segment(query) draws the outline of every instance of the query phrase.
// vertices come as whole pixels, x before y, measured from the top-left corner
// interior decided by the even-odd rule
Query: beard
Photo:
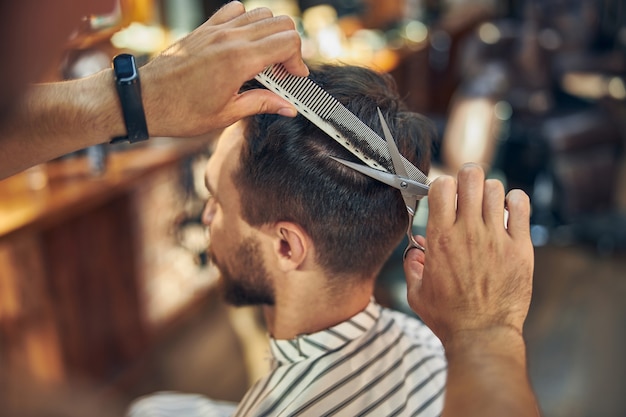
[[[274,306],[274,290],[260,252],[258,243],[251,238],[244,240],[231,257],[226,259],[217,256],[210,246],[208,252],[210,260],[218,269],[220,273],[219,285],[225,301],[234,306],[267,305]]]

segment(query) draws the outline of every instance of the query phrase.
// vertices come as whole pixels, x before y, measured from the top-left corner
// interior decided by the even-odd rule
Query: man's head
[[[210,185],[218,188],[221,184],[211,184],[212,179],[232,188],[228,193],[237,202],[221,208],[224,217],[204,219],[211,227],[213,258],[224,274],[226,281],[244,283],[265,295],[254,294],[253,300],[237,300],[240,288],[226,296],[235,303],[253,302],[270,304],[273,297],[273,269],[285,265],[272,259],[282,256],[299,259],[302,250],[306,251],[305,261],[314,263],[328,278],[327,286],[338,287],[350,280],[366,280],[374,277],[402,238],[407,226],[407,212],[399,191],[362,175],[332,160],[330,155],[359,162],[352,154],[299,114],[295,119],[271,115],[259,115],[240,122],[227,130],[209,164],[207,175]],[[311,70],[311,78],[383,137],[376,108],[381,109],[402,154],[424,172],[428,172],[432,135],[430,124],[417,114],[406,111],[397,94],[391,78],[363,68],[346,66],[324,66]],[[227,241],[217,240],[214,231],[227,224],[232,228]],[[277,243],[264,245],[273,236]],[[229,250],[218,249],[224,242]],[[389,166],[388,161],[378,160],[382,165]]]

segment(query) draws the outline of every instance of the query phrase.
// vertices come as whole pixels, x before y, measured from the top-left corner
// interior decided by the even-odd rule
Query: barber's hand
[[[141,68],[142,90],[149,132],[154,136],[192,136],[227,126],[243,117],[259,113],[278,113],[295,117],[296,111],[293,106],[269,91],[260,89],[238,94],[238,90],[244,82],[252,78],[270,64],[281,63],[294,75],[308,76],[308,69],[301,59],[301,40],[295,28],[294,22],[287,16],[274,17],[269,9],[261,8],[246,12],[243,5],[238,2],[230,2],[224,6],[202,25]]]
[[[513,330],[521,335],[523,324],[528,312],[531,297],[534,256],[529,230],[530,203],[527,195],[520,190],[513,190],[505,197],[503,186],[498,180],[485,180],[483,169],[477,165],[467,164],[459,171],[458,182],[446,175],[433,181],[428,197],[429,215],[426,233],[427,240],[421,239],[426,248],[426,253],[414,249],[408,253],[404,266],[408,287],[408,300],[411,307],[445,344],[458,333],[463,332]],[[506,229],[504,213],[505,202],[509,212]]]

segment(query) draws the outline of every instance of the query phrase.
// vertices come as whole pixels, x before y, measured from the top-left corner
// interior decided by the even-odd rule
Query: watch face
[[[127,81],[134,78],[136,74],[134,62],[134,56],[126,54],[122,54],[115,57],[113,61],[116,77],[121,81]]]

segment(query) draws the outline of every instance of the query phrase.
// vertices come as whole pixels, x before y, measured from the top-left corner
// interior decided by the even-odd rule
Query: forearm
[[[110,141],[112,137],[124,134],[125,128],[121,111],[115,90],[112,70],[106,70],[87,78],[59,83],[32,85],[0,127],[0,179],[32,166],[89,146]]]
[[[471,331],[458,334],[446,344],[446,353],[448,360],[448,378],[444,409],[442,416],[518,416],[539,416],[538,407],[527,376],[525,347],[522,335],[510,328],[502,328],[491,331]]]
[[[261,8],[246,12],[242,3],[230,1],[202,25],[149,62],[140,69],[143,105],[150,135],[185,137],[196,136],[225,127],[245,117],[260,113],[274,113],[294,117],[298,113],[292,105],[269,90],[261,89],[238,94],[242,84],[270,64],[281,63],[294,75],[307,76],[308,70],[301,57],[301,41],[292,19],[286,16],[274,17],[269,9]],[[9,115],[0,121],[0,179],[31,166],[88,146],[109,141],[112,137],[125,135],[126,131],[120,104],[116,95],[112,70],[108,69],[87,78],[62,83],[33,86]]]

